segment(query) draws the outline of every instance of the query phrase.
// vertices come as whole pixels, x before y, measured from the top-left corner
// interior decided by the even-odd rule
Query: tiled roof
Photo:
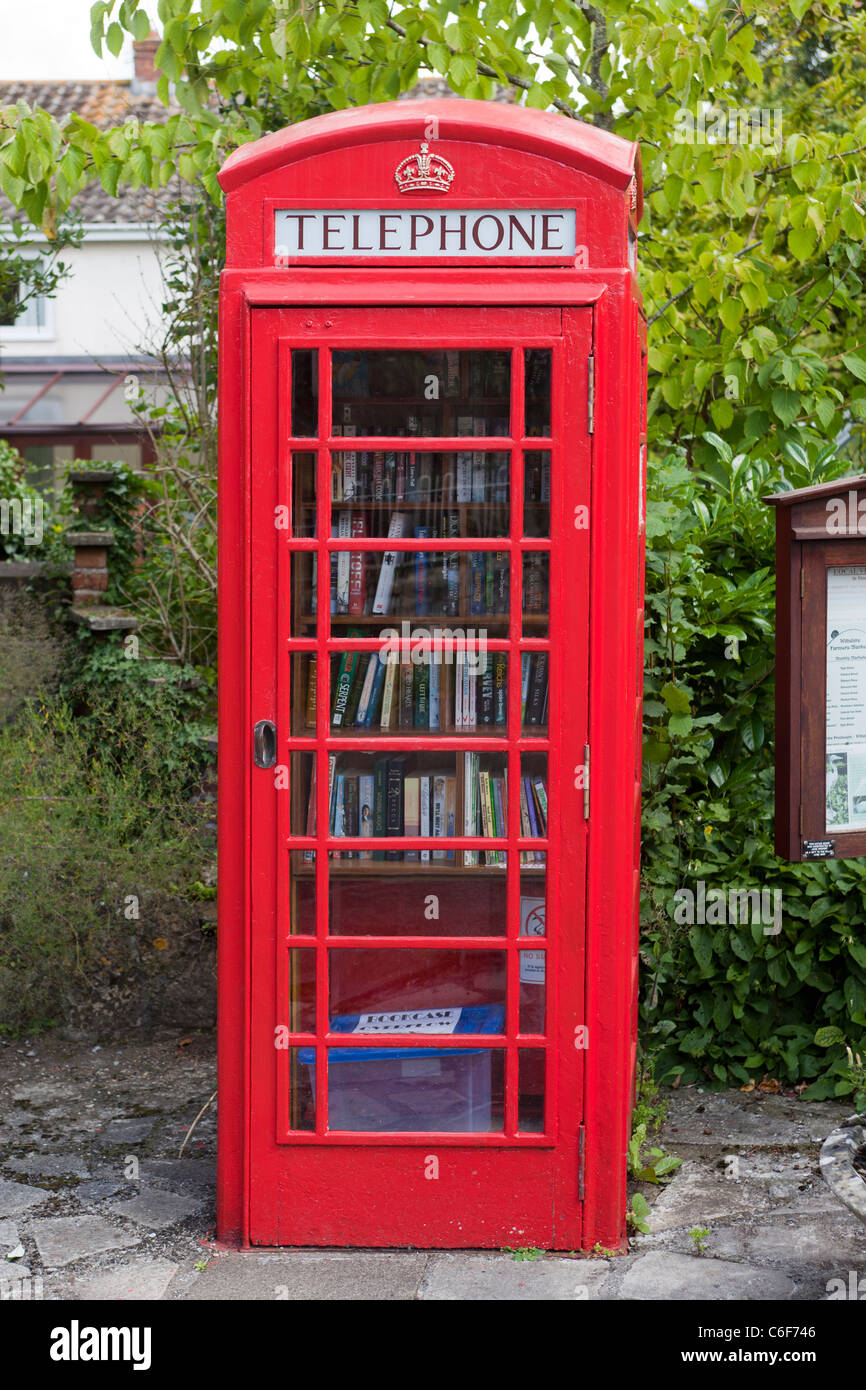
[[[110,129],[133,117],[149,122],[164,121],[170,112],[151,90],[135,90],[130,81],[71,81],[38,81],[0,82],[0,106],[13,105],[20,101],[47,111],[61,123],[73,111],[100,129]],[[94,181],[74,200],[73,207],[85,223],[129,223],[152,222],[158,218],[160,208],[178,194],[179,186],[173,182],[157,193],[145,188],[133,190],[121,185],[115,198],[109,195],[98,181]],[[0,194],[0,221],[8,221],[15,214],[11,204]]]

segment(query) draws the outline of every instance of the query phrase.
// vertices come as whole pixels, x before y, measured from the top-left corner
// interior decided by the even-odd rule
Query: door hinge
[[[582,1122],[579,1127],[578,1146],[578,1199],[583,1202],[585,1193],[585,1175],[584,1160],[585,1138],[585,1127]]]
[[[803,809],[801,804],[799,810],[799,833],[802,838],[803,832]]]
[[[800,594],[801,600],[804,596],[805,570],[801,565],[800,578]]]
[[[595,363],[594,356],[590,355],[588,359],[587,367],[588,371],[588,405],[587,428],[588,433],[592,435],[594,431],[594,408],[595,386]]]
[[[588,819],[590,806],[590,747],[587,743],[584,747],[584,764],[583,803],[583,809],[584,819]]]

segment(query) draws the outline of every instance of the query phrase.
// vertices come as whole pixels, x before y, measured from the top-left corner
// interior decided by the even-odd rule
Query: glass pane
[[[331,658],[331,731],[336,733],[368,737],[372,735],[407,736],[435,732],[451,735],[503,734],[506,727],[507,653],[487,651],[483,639],[469,650],[453,650],[450,642],[434,640],[434,633],[425,628],[413,641],[411,633],[379,651],[334,653]],[[296,695],[296,733],[308,732],[315,727],[315,658],[295,658],[308,668],[299,675],[303,683]]]
[[[330,1131],[391,1132],[500,1132],[503,1126],[504,1056],[500,1049],[389,1048],[361,1049],[331,1049],[328,1064],[329,1108],[328,1127]]]
[[[330,832],[332,836],[408,837],[432,840],[464,834],[500,838],[505,836],[507,809],[505,770],[506,757],[503,753],[414,752],[405,754],[354,753],[350,751],[330,754]],[[356,861],[408,865],[415,863],[465,867],[477,864],[479,851],[467,852],[434,847],[405,850],[334,851],[341,867]],[[505,851],[481,851],[486,866],[503,867]],[[461,831],[461,818],[467,828]],[[316,821],[314,812],[307,818]]]
[[[533,451],[524,454],[524,536],[529,537],[550,537],[550,514],[551,456],[550,451]]]
[[[337,936],[479,936],[504,937],[506,929],[506,884],[504,875],[483,877],[477,874],[445,873],[427,866],[416,865],[414,871],[400,865],[398,875],[384,863],[351,874],[341,864],[331,876],[329,900],[330,933]],[[363,892],[359,894],[359,878],[363,872]]]
[[[475,551],[366,551],[362,549],[332,552],[331,558],[331,601],[332,629],[341,630],[365,616],[377,619],[378,627],[370,622],[359,635],[374,635],[391,620],[406,617],[444,617],[466,623],[484,619],[484,627],[495,628],[499,635],[507,634],[509,605],[509,560],[507,552],[487,549]],[[449,513],[449,535],[460,536],[460,519],[458,513]],[[402,519],[392,535],[408,535],[406,515],[401,513],[392,518],[392,528],[398,517]],[[345,528],[354,523],[344,520],[339,523]]]
[[[549,671],[550,653],[545,651],[522,652],[521,659],[521,724],[524,737],[547,737],[549,689]]]
[[[289,852],[291,869],[289,913],[289,935],[316,935],[316,897],[315,870],[316,854],[315,850],[294,850]]]
[[[532,900],[527,910],[528,914],[535,914],[528,926],[527,935],[544,935],[546,920],[546,872],[547,856],[545,851],[527,851],[521,854],[520,881],[521,904],[526,900]]]
[[[526,1133],[539,1133],[544,1131],[545,1070],[545,1052],[541,1049],[518,1049],[518,1131]]]
[[[344,432],[347,423],[356,435],[421,435],[426,437],[468,435],[505,436],[509,434],[511,354],[505,350],[375,350],[335,350],[332,355],[333,427]]]
[[[289,1126],[292,1131],[310,1132],[315,1130],[315,1101],[314,1096],[315,1048],[289,1048]]]
[[[549,618],[549,553],[534,551],[525,553],[523,557],[523,635],[537,637],[547,635]]]
[[[297,737],[311,737],[315,735],[316,727],[317,660],[315,655],[307,653],[294,653],[291,659],[292,665],[292,734]]]
[[[296,637],[314,636],[316,631],[318,555],[311,551],[303,551],[292,554],[291,567],[291,636]]]
[[[522,753],[521,758],[521,834],[522,838],[544,839],[547,835],[548,795],[547,753]],[[527,857],[523,866],[538,864],[543,867],[545,862],[543,852],[529,850],[520,852]]]
[[[456,1031],[498,1034],[504,1030],[506,956],[503,950],[485,950],[354,948],[331,949],[329,967],[331,1032],[397,1034],[408,1032],[452,1034]],[[427,1011],[421,1020],[404,1017],[415,1011]],[[470,1012],[458,1018],[459,1012],[471,1008]]]
[[[826,740],[826,828],[828,832],[866,828],[866,565],[827,568]]]
[[[292,535],[300,537],[313,537],[317,534],[316,521],[316,475],[317,461],[316,454],[310,451],[302,452],[297,451],[292,454]]]
[[[316,952],[313,948],[289,950],[289,1031],[293,1033],[314,1033],[316,1026]]]
[[[495,537],[507,534],[509,526],[510,455],[504,451],[425,452],[346,450],[333,453],[331,475],[333,512],[337,535],[385,537],[395,535],[433,539],[437,537]],[[341,510],[341,503],[353,503],[351,512]]]
[[[291,431],[293,437],[314,437],[318,431],[318,351],[311,349],[293,349],[291,356],[292,382],[291,399]]]
[[[290,754],[289,773],[289,793],[291,800],[291,833],[296,835],[311,836],[316,833],[316,758],[312,752],[294,752]],[[281,795],[285,795],[285,790],[280,788]],[[279,771],[273,769],[276,778]],[[303,851],[305,855],[312,851]],[[306,859],[302,862],[312,862]]]
[[[525,432],[527,436],[549,436],[551,432],[551,372],[552,350],[547,348],[525,350]]]

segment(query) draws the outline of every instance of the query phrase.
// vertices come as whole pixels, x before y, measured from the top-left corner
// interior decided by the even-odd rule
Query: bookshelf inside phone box
[[[221,1079],[220,1234],[252,1243],[591,1246],[624,1240],[625,1156],[634,1062],[645,440],[643,322],[633,274],[641,184],[636,149],[609,135],[516,108],[437,100],[425,116],[410,102],[314,120],[237,153],[226,167],[230,263],[223,280],[222,370]]]

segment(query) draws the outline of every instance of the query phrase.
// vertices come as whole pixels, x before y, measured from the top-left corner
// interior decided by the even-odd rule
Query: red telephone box
[[[220,507],[220,915],[219,1236],[245,1244],[585,1248],[624,1242],[626,1154],[635,1065],[643,602],[645,324],[634,274],[641,190],[638,148],[587,124],[508,105],[451,99],[386,104],[319,117],[238,149],[220,173],[228,198],[228,257],[221,288]]]

